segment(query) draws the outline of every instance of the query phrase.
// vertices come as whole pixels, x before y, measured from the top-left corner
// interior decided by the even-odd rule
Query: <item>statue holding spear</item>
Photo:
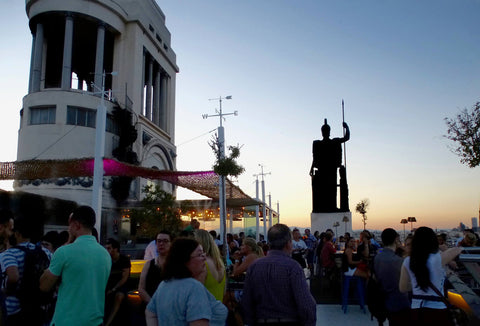
[[[324,124],[321,129],[323,140],[313,140],[313,159],[310,171],[310,175],[312,179],[312,191],[313,213],[337,212],[342,211],[342,212],[349,211],[348,204],[348,187],[346,181],[346,169],[342,162],[342,143],[345,150],[345,142],[350,139],[350,132],[347,123],[343,121],[344,134],[342,138],[330,138],[330,127],[327,123],[327,119],[325,119]],[[340,208],[337,207],[337,189],[338,185],[337,178],[337,170],[339,170],[340,178]],[[342,99],[342,115],[344,121],[344,103]],[[343,160],[346,162],[346,150]]]

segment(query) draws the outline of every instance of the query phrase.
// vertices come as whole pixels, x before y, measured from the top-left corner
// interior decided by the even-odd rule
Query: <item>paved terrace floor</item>
[[[359,326],[368,325],[375,326],[379,324],[376,319],[371,320],[371,316],[368,310],[365,312],[361,311],[355,291],[355,286],[351,286],[349,296],[349,303],[346,315],[341,308],[341,287],[340,280],[336,278],[330,280],[323,278],[313,277],[308,280],[312,294],[317,302],[317,325],[336,325]],[[388,320],[383,325],[388,326]]]
[[[367,310],[366,314],[361,311],[359,305],[349,305],[348,309],[347,314],[344,314],[339,304],[317,304],[317,321],[316,325],[335,325],[358,326],[368,325],[375,326],[379,325],[376,319],[372,320],[370,318],[370,314]],[[388,320],[383,325],[388,326]]]

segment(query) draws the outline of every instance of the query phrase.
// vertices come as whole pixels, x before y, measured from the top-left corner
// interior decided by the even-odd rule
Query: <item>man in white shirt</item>
[[[293,247],[292,258],[297,261],[298,261],[302,268],[306,268],[307,266],[305,261],[305,257],[304,257],[308,248],[306,244],[301,237],[300,231],[296,228],[295,228],[292,233],[293,237],[292,243]]]

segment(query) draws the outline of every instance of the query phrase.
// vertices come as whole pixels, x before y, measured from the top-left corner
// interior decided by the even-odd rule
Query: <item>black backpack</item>
[[[44,292],[40,290],[40,278],[45,270],[49,268],[50,262],[49,258],[40,245],[36,245],[34,249],[31,249],[25,246],[15,246],[15,248],[21,250],[25,253],[23,275],[18,286],[16,296],[19,299],[22,313],[30,319],[35,320],[40,325],[47,321],[50,316],[48,316],[54,302],[54,291]]]
[[[371,314],[371,321],[375,316],[380,326],[384,323],[387,318],[387,311],[385,305],[385,296],[374,274],[367,280],[366,298],[368,309]]]

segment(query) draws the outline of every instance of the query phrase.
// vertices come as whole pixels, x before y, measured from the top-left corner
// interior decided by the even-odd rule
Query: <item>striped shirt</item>
[[[0,254],[0,262],[2,274],[2,288],[6,288],[7,279],[6,274],[7,268],[12,267],[17,267],[18,269],[20,283],[23,277],[25,256],[25,252],[20,249],[14,247],[7,250]],[[11,295],[6,297],[5,304],[6,305],[7,315],[12,315],[19,312],[21,309],[19,299],[16,297]],[[28,247],[30,249],[35,249],[35,245],[29,242],[22,242],[18,246]],[[42,248],[47,255],[50,260],[52,256],[51,252],[44,248]]]

